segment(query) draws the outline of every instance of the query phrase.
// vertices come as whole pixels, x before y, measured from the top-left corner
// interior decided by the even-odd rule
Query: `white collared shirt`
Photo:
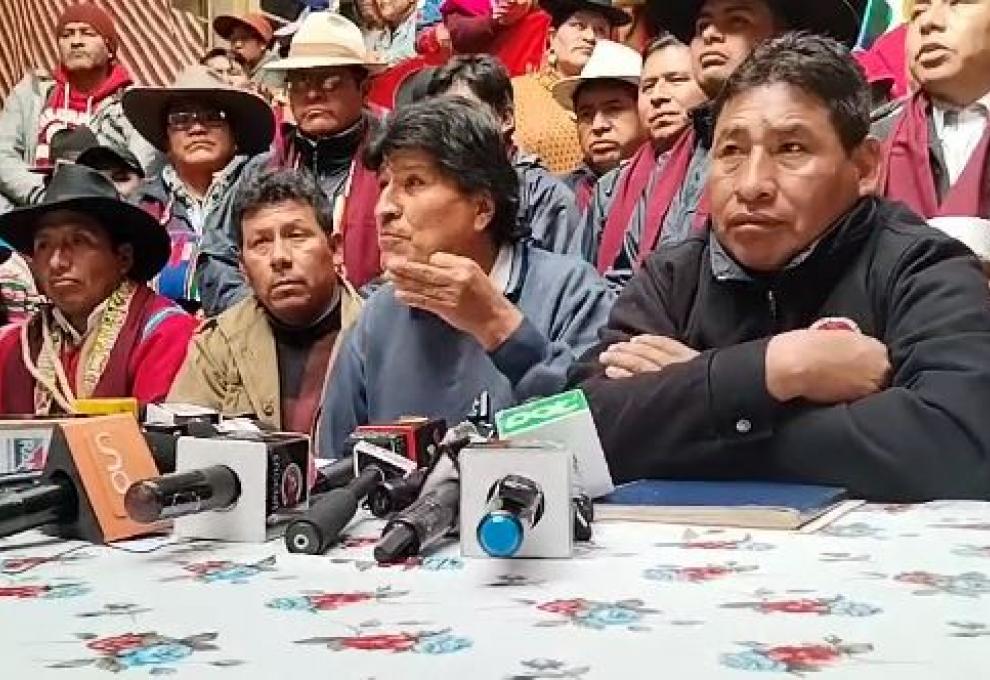
[[[498,254],[490,272],[489,277],[497,289],[506,292],[508,288],[512,265],[513,255],[513,247],[509,244],[505,244],[500,247]]]
[[[933,109],[934,126],[941,145],[951,186],[955,184],[963,172],[985,131],[990,113],[990,92],[963,110],[936,103]]]
[[[103,315],[108,305],[109,298],[107,298],[93,309],[87,319],[86,329],[81,334],[71,323],[61,310],[56,307],[52,309],[52,315],[55,321],[60,328],[67,333],[74,347],[79,347],[94,333],[101,323]]]

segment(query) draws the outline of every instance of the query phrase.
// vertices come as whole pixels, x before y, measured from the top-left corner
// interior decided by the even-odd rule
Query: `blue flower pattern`
[[[435,635],[428,636],[417,642],[413,648],[413,652],[430,655],[438,655],[454,653],[471,647],[474,643],[468,638],[444,633]]]
[[[175,663],[191,655],[193,650],[188,646],[175,643],[162,643],[130,650],[116,657],[119,662],[129,667],[153,666],[165,664]]]
[[[725,653],[720,656],[720,660],[723,665],[737,670],[761,672],[787,672],[788,668],[786,664],[775,660],[756,650],[749,650],[749,651],[733,653]]]

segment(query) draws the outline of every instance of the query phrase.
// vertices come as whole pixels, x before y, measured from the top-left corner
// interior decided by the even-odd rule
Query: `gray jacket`
[[[0,193],[16,206],[28,205],[37,202],[44,190],[43,176],[30,170],[35,163],[39,118],[56,82],[49,74],[39,71],[27,74],[7,97],[0,118]],[[99,102],[93,112],[89,126],[102,144],[120,148],[128,148],[136,155],[146,169],[155,162],[156,152],[133,128],[124,115],[121,104],[121,94],[118,93]]]
[[[548,251],[564,254],[579,254],[580,241],[577,237],[580,217],[573,192],[559,179],[550,173],[540,162],[536,156],[519,153],[512,160],[519,179],[520,202],[518,214],[520,225],[529,225],[534,244]]]
[[[451,425],[464,419],[480,392],[488,391],[494,412],[537,396],[554,394],[563,388],[568,367],[597,341],[597,330],[605,324],[615,297],[594,270],[578,258],[548,253],[523,240],[515,245],[505,296],[525,315],[522,324],[503,345],[488,354],[474,338],[450,326],[435,315],[406,306],[396,299],[392,283],[380,287],[367,302],[360,318],[343,342],[325,394],[319,455],[330,458],[338,456],[344,440],[357,425],[391,420],[404,415],[414,414],[446,419]]]

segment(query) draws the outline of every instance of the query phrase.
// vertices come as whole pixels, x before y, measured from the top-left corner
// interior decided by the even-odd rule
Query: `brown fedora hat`
[[[215,18],[212,25],[215,32],[222,38],[229,41],[235,28],[239,26],[246,28],[258,35],[266,45],[271,44],[274,37],[274,29],[266,16],[260,13],[249,13],[241,16],[233,15],[220,15]]]
[[[125,92],[122,99],[123,112],[136,130],[156,148],[164,152],[168,149],[166,118],[168,107],[177,100],[187,99],[209,103],[224,111],[228,118],[236,143],[238,153],[252,155],[266,151],[270,147],[275,131],[274,115],[269,105],[260,97],[248,91],[235,88],[222,81],[204,66],[198,64],[185,67],[170,87],[134,87]]]

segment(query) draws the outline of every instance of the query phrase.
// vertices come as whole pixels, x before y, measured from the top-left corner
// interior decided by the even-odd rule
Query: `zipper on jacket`
[[[772,329],[775,333],[778,328],[778,306],[776,296],[773,289],[767,289],[767,300],[769,308],[769,312],[772,324]]]

